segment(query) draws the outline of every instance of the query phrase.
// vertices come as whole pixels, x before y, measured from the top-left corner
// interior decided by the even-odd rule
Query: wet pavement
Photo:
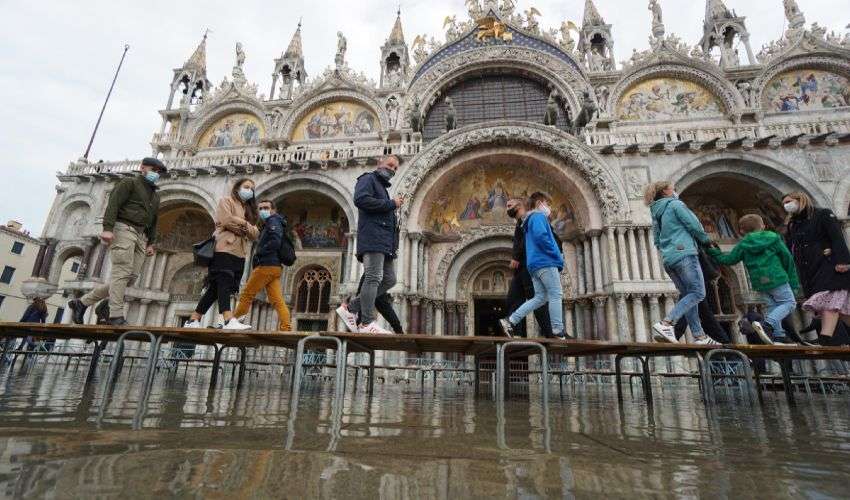
[[[442,381],[435,391],[429,384],[377,384],[375,397],[367,397],[362,380],[356,393],[350,379],[343,407],[333,407],[331,383],[305,382],[298,411],[291,417],[287,382],[273,373],[250,378],[239,391],[228,377],[210,394],[205,375],[158,375],[139,431],[131,429],[136,415],[141,369],[123,375],[105,409],[100,385],[84,391],[85,369],[67,370],[61,365],[38,365],[31,370],[0,373],[0,496],[14,498],[378,498],[382,499],[553,498],[847,498],[850,473],[850,395],[800,397],[798,407],[790,407],[780,393],[767,397],[763,407],[754,407],[730,393],[710,412],[700,401],[697,389],[677,382],[656,389],[656,405],[648,408],[638,390],[619,406],[613,385],[580,384],[560,395],[556,384],[552,386],[548,423],[535,386],[528,395],[509,399],[502,409],[484,393],[476,400],[471,387]]]

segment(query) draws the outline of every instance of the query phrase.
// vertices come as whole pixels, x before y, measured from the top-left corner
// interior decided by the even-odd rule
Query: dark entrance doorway
[[[498,321],[506,315],[506,307],[505,300],[501,298],[499,299],[478,299],[474,300],[475,327],[474,331],[474,335],[479,336],[502,336],[501,328]]]

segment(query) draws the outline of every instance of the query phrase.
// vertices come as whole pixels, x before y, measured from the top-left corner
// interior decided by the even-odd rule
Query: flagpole
[[[87,161],[94,140],[103,116],[116,82],[127,52],[131,46],[125,44],[121,58],[110,87],[96,123],[89,142],[83,157],[83,161]]]

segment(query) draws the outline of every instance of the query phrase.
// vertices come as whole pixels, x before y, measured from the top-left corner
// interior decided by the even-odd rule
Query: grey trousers
[[[363,285],[360,291],[360,295],[351,300],[348,308],[355,314],[359,311],[361,324],[367,325],[376,320],[375,303],[376,298],[388,292],[396,283],[396,277],[393,260],[382,253],[367,253],[363,255],[364,275]]]

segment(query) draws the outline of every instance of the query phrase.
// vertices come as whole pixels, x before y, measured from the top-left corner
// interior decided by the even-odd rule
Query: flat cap
[[[163,162],[158,159],[151,157],[147,157],[142,160],[141,164],[144,166],[149,166],[153,167],[159,171],[163,173],[167,173],[167,167]]]

